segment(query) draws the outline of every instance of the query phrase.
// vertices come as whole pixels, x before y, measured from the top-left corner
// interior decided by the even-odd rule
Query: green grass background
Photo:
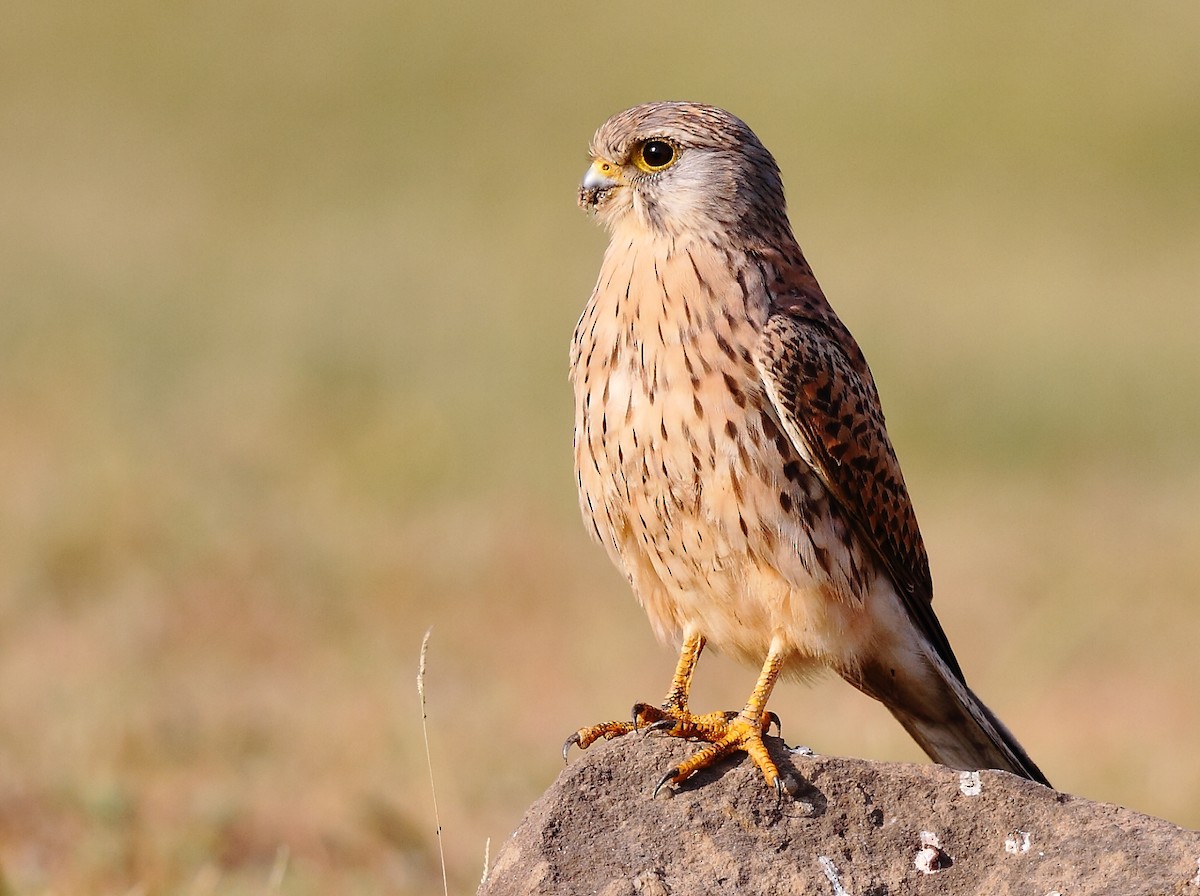
[[[1200,604],[1200,6],[1191,1],[1061,2],[629,5],[157,2],[122,0],[104,4],[33,3],[8,12],[0,37],[0,863],[9,893],[423,893],[441,887],[414,678],[422,632],[435,625],[425,688],[452,889],[469,893],[482,868],[485,837],[495,849],[557,772],[567,732],[664,693],[674,661],[578,521],[571,471],[567,344],[598,267],[605,237],[574,205],[590,132],[612,112],[647,99],[697,99],[727,106],[753,125],[783,166],[795,229],[825,288],[871,359],[929,545],[942,619],[970,677],[1060,788],[1200,826]],[[918,751],[881,708],[834,681],[780,689],[773,701],[789,738],[829,753],[918,760]],[[755,674],[706,656],[693,701],[702,708],[740,706]]]

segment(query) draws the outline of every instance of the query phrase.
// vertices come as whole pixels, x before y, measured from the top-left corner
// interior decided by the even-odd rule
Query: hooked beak
[[[585,174],[579,190],[578,200],[581,207],[589,211],[594,211],[611,191],[624,183],[624,179],[618,166],[604,159],[596,159]]]

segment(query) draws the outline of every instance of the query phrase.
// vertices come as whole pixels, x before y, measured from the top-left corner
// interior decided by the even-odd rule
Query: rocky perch
[[[696,896],[714,893],[853,896],[896,896],[900,894],[1021,894],[1027,896],[1095,894],[1200,896],[1200,834],[1120,807],[1062,794],[997,770],[965,773],[934,765],[892,764],[792,753],[780,739],[767,743],[783,774],[795,776],[797,795],[778,801],[743,754],[693,779],[667,799],[649,797],[662,773],[697,747],[668,738],[629,736],[576,753],[550,789],[529,809],[517,830],[502,847],[478,893],[485,895],[552,894],[599,896]]]

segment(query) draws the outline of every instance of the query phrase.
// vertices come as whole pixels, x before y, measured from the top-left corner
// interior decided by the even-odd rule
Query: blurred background
[[[826,291],[871,360],[929,547],[941,616],[971,681],[1061,789],[1200,827],[1200,601],[1200,6],[1192,2],[847,3],[604,9],[582,4],[180,3],[121,0],[103,4],[30,3],[8,13],[0,41],[0,852],[4,893],[419,893],[441,888],[415,678],[422,634],[434,625],[424,685],[451,889],[470,893],[484,864],[560,769],[559,746],[570,731],[664,694],[675,661],[579,522],[572,476],[567,344],[597,272],[606,237],[574,204],[592,130],[611,113],[646,99],[696,99],[727,106],[755,128],[782,165],[796,232]],[[821,751],[892,760],[923,759],[886,712],[839,681],[781,687],[772,702],[789,739]],[[705,709],[741,706],[756,672],[705,656],[692,703]]]

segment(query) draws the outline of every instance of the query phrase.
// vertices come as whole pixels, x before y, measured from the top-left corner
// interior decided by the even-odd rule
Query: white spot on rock
[[[1021,831],[1017,830],[1005,840],[1005,852],[1014,855],[1029,853],[1031,842],[1031,836],[1029,832]]]
[[[959,788],[961,793],[966,796],[977,796],[981,793],[982,785],[980,775],[978,771],[965,771],[960,773],[960,781]]]
[[[914,866],[917,870],[926,875],[933,874],[946,869],[953,865],[953,859],[942,850],[938,836],[934,833],[929,831],[921,831],[920,836],[921,848],[914,858]]]

